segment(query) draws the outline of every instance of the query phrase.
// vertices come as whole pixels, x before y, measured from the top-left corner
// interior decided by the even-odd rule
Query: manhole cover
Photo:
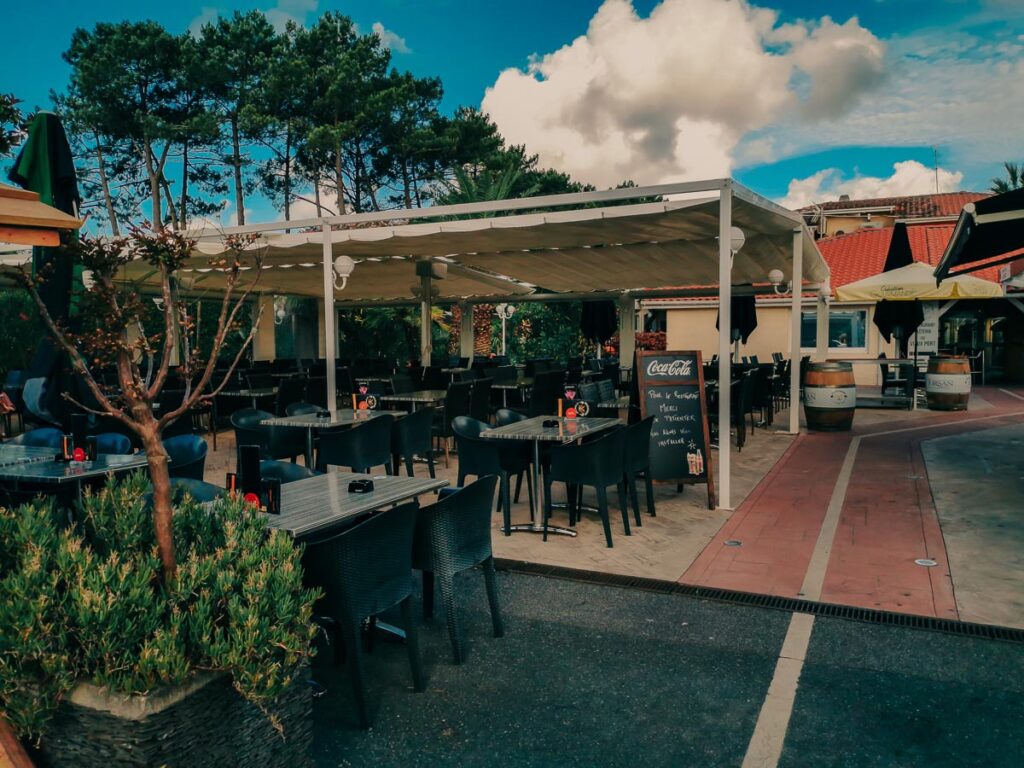
[[[937,566],[937,562],[932,559],[923,558],[921,559],[917,559],[914,561],[917,565],[925,567],[933,567]]]
[[[738,547],[742,546],[742,542],[738,540],[725,540],[725,546],[732,547]]]

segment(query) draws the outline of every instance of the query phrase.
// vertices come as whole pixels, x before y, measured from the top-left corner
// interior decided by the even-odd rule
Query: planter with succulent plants
[[[215,396],[232,373],[254,333],[254,323],[220,383],[211,381],[225,337],[239,328],[260,269],[252,241],[237,239],[209,266],[224,275],[217,328],[206,354],[190,344],[192,324],[178,299],[174,277],[194,245],[180,233],[134,231],[129,238],[81,241],[70,253],[91,275],[75,331],[52,320],[38,294],[39,276],[21,276],[47,328],[91,397],[77,407],[135,434],[145,452],[149,469],[93,493],[87,491],[72,515],[42,500],[0,513],[0,714],[25,741],[34,745],[43,764],[84,766],[151,765],[307,764],[310,739],[310,697],[302,672],[312,649],[314,592],[303,588],[300,550],[287,535],[269,531],[259,514],[232,497],[202,507],[187,496],[175,505],[161,435],[165,426]],[[123,279],[124,267],[132,260],[147,261],[156,277],[163,316],[160,332],[148,336],[143,327],[144,293]],[[176,357],[181,360],[176,376],[185,382],[184,398],[157,415],[154,408]],[[98,366],[113,371],[116,383],[92,374]],[[239,291],[244,266],[252,279]]]

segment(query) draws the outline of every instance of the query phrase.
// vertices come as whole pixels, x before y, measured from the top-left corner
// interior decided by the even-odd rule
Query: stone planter
[[[198,768],[205,766],[258,766],[285,765],[291,768],[311,765],[312,719],[312,699],[305,674],[300,674],[292,686],[269,708],[283,726],[283,735],[275,729],[265,714],[235,691],[227,674],[201,674],[188,684],[143,695],[117,695],[91,684],[79,684],[61,705],[44,738],[38,758],[40,765],[82,768],[115,768],[123,766],[158,766]]]

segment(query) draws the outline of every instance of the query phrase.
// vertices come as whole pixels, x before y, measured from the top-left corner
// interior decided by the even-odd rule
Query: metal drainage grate
[[[794,612],[888,626],[894,626],[1017,643],[1024,643],[1024,629],[966,622],[799,599],[682,584],[670,581],[597,572],[521,561],[495,558],[495,563],[499,570],[593,584],[671,594],[738,605]]]

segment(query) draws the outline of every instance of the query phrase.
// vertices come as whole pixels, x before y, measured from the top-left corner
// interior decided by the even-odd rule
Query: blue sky
[[[460,104],[488,107],[504,133],[579,178],[606,186],[621,175],[643,183],[730,173],[763,194],[796,204],[806,197],[917,191],[937,149],[944,187],[984,189],[1004,159],[1024,160],[1024,143],[1018,139],[1024,116],[1024,0],[761,0],[753,5],[725,0],[620,0],[521,0],[517,3],[470,0],[268,0],[252,3],[218,0],[163,2],[116,0],[51,0],[46,7],[47,34],[7,34],[0,50],[0,90],[15,92],[29,107],[47,105],[49,90],[63,88],[68,72],[60,57],[74,28],[102,21],[153,19],[175,32],[218,13],[257,8],[308,23],[325,10],[341,10],[368,32],[379,23],[390,36],[396,67],[443,78],[446,111]],[[4,10],[8,29],[29,30],[39,23],[37,5],[19,2]],[[707,58],[715,59],[711,70],[701,73]]]

